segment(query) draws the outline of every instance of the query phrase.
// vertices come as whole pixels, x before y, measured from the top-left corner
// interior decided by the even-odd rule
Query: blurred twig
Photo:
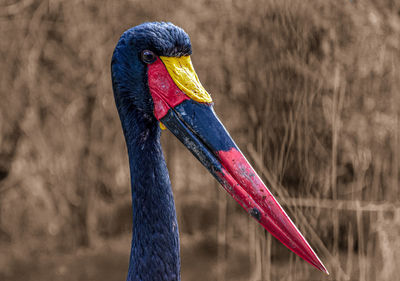
[[[283,205],[297,207],[309,207],[336,210],[358,211],[365,212],[391,212],[396,210],[400,208],[400,204],[391,203],[385,202],[373,202],[357,200],[335,200],[316,198],[298,198],[282,197],[278,197],[280,202],[282,202]]]

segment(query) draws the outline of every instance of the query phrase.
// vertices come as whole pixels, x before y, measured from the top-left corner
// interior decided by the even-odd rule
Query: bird
[[[183,29],[169,22],[146,22],[127,30],[121,35],[112,54],[111,65],[111,76],[115,102],[120,119],[128,153],[131,182],[132,208],[132,238],[127,281],[146,281],[151,280],[164,281],[180,280],[180,250],[178,224],[171,184],[159,137],[163,129],[167,129],[180,140],[187,149],[195,156],[230,195],[256,220],[268,231],[291,250],[319,270],[329,274],[322,262],[260,178],[235,143],[214,111],[212,98],[202,85],[191,62],[192,48],[189,36]]]

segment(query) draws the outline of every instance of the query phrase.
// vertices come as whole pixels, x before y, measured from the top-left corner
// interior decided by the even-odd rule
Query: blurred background
[[[127,153],[113,97],[110,78],[110,62],[113,49],[123,31],[145,21],[170,21],[183,28],[191,37],[193,48],[192,62],[204,86],[213,96],[216,111],[240,147],[314,248],[332,275],[326,276],[293,254],[267,233],[236,204],[187,150],[167,131],[163,132],[162,140],[173,187],[180,227],[183,280],[251,280],[397,280],[400,273],[400,197],[399,193],[400,141],[400,2],[393,0],[290,1],[286,0],[232,1],[102,0],[1,0],[0,9],[0,280],[108,280],[126,280],[130,246],[131,220],[130,184]]]

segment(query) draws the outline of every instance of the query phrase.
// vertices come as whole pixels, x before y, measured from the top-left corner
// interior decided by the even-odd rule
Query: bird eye
[[[149,50],[146,50],[142,51],[141,55],[141,59],[144,63],[149,64],[153,63],[156,59],[157,58],[155,54],[151,51]]]

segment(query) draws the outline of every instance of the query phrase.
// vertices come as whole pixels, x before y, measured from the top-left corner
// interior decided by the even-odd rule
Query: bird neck
[[[134,125],[134,132],[128,135],[124,129],[128,149],[131,178],[133,215],[133,233],[128,276],[127,281],[136,280],[161,280],[176,281],[180,280],[179,235],[174,202],[170,181],[160,142],[160,129],[156,121],[152,122],[139,122]]]

